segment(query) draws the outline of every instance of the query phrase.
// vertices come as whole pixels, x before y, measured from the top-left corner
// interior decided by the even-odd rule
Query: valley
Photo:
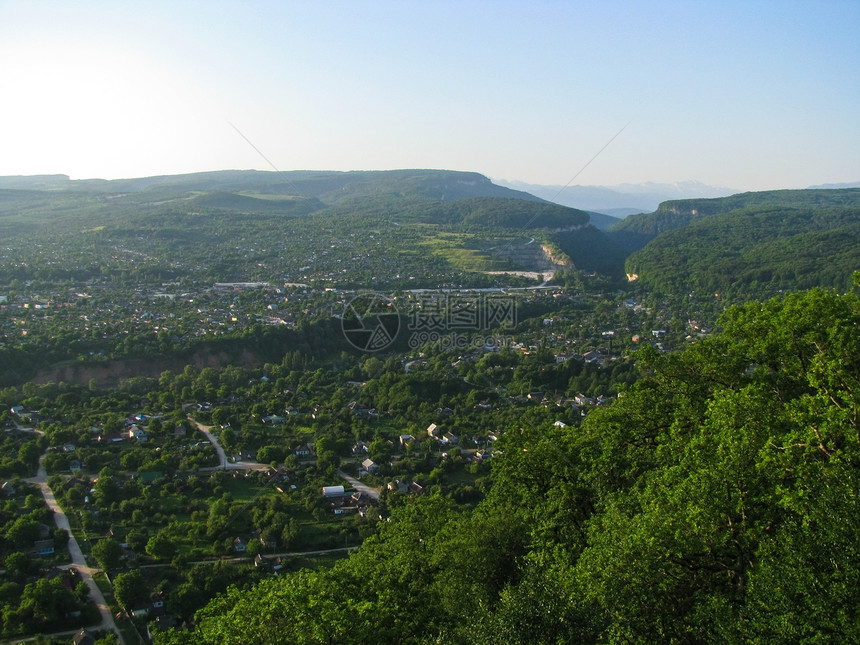
[[[857,463],[860,189],[778,191],[669,202],[608,226],[593,226],[590,214],[494,184],[477,173],[410,170],[354,173],[230,171],[107,181],[56,176],[0,178],[0,422],[4,430],[1,600],[4,638],[16,639],[86,626],[112,628],[95,605],[109,605],[121,642],[190,643],[457,642],[705,642],[719,633],[732,642],[792,642],[820,632],[851,639],[860,570],[851,558],[857,543]],[[42,464],[45,486],[69,520],[61,529],[31,484]],[[84,561],[105,601],[63,573]]]

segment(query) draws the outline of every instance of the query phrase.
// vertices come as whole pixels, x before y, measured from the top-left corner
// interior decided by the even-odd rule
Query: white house
[[[322,493],[326,498],[340,497],[344,496],[345,492],[344,486],[339,485],[337,486],[326,486],[322,488]]]

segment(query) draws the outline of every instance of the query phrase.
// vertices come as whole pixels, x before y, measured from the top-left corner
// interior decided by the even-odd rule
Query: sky
[[[0,0],[0,175],[66,174],[75,179],[132,177],[225,169],[336,170],[439,168],[479,172],[493,179],[553,185],[607,185],[693,181],[741,190],[761,190],[860,181],[860,3],[856,0],[659,2],[407,0],[188,2],[161,2]]]

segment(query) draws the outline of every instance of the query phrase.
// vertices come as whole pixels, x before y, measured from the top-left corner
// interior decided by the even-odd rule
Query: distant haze
[[[742,191],[729,188],[712,186],[694,181],[688,181],[671,184],[649,182],[642,184],[623,184],[615,186],[593,186],[573,185],[569,187],[540,185],[516,181],[494,180],[496,184],[531,193],[536,196],[563,205],[585,210],[597,211],[620,217],[633,213],[654,211],[661,202],[676,199],[725,197]]]

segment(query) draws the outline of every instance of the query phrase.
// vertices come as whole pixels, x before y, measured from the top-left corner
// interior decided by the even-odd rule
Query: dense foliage
[[[811,210],[853,208],[860,206],[860,189],[783,190],[742,193],[722,198],[677,200],[662,202],[656,212],[629,217],[612,227],[613,236],[617,243],[629,251],[637,250],[662,233],[672,230],[686,227],[702,219],[735,211],[765,211],[783,208],[795,209],[800,208]]]
[[[504,434],[490,497],[472,512],[454,509],[444,497],[420,498],[395,511],[390,521],[354,555],[330,569],[268,580],[247,592],[231,590],[199,613],[196,631],[161,637],[160,643],[297,643],[396,642],[400,643],[715,642],[846,642],[858,640],[860,517],[858,471],[860,456],[860,303],[856,296],[817,290],[729,310],[722,319],[724,332],[673,356],[645,351],[640,359],[650,374],[612,407],[592,413],[577,430],[555,426],[527,414]]]
[[[792,290],[823,286],[844,289],[850,287],[850,272],[860,265],[860,208],[768,208],[735,211],[706,218],[687,227],[664,233],[627,259],[627,270],[658,291],[665,293],[697,292],[703,294],[717,294],[735,301]]]

